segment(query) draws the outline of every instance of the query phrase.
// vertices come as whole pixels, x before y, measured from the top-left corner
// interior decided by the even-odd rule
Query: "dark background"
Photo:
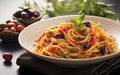
[[[19,68],[18,64],[17,66],[16,64],[16,60],[21,54],[25,52],[25,50],[20,46],[18,42],[10,43],[6,43],[0,42],[0,75],[43,75],[43,74],[33,71],[27,69]],[[22,4],[23,1],[21,0],[0,0],[0,23],[4,23],[6,21],[4,20],[11,19],[11,16],[14,11],[17,10],[19,5]],[[114,4],[114,5],[113,9],[114,7],[116,14],[117,12],[117,16],[120,20],[120,0],[100,0],[106,2],[106,3],[110,3]],[[3,57],[2,59],[2,54],[6,52],[11,52],[13,54],[13,58],[11,62],[12,63],[8,63],[4,62]],[[119,68],[115,70],[109,75],[117,75],[117,73],[120,73],[120,68]],[[44,0],[40,0],[41,2]]]

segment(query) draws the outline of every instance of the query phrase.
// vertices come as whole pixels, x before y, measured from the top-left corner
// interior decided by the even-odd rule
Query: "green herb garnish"
[[[85,26],[82,22],[84,21],[85,15],[84,13],[80,15],[80,17],[74,19],[70,19],[70,22],[74,23],[76,28],[76,31],[79,32],[81,28],[81,27]]]
[[[81,37],[80,36],[76,36],[75,39],[76,40],[81,40]]]

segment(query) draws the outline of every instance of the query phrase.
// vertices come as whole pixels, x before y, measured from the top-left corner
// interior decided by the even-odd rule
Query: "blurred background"
[[[0,0],[0,23],[5,21],[9,19],[13,19],[11,17],[14,12],[20,9],[19,7],[24,6],[25,6],[25,2],[30,3],[32,5],[34,5],[34,2],[37,3],[37,4],[39,8],[39,9],[36,7],[35,9],[34,7],[32,8],[36,10],[37,8],[38,12],[40,8],[40,11],[45,14],[49,15],[49,17],[52,17],[60,15],[76,14],[77,12],[77,14],[84,13],[92,15],[96,15],[105,17],[107,16],[106,15],[108,15],[107,17],[110,18],[114,19],[119,18],[120,20],[120,16],[119,11],[120,11],[119,6],[120,0],[4,0]],[[77,5],[77,3],[75,7],[75,1],[77,2],[78,1],[80,2],[81,1],[80,9]],[[103,3],[99,3],[97,4],[101,5],[99,9],[99,5],[98,8],[96,6],[98,5],[95,5],[95,2],[101,2]],[[55,9],[55,11],[52,7],[51,9],[52,2],[50,1],[53,1],[53,5]],[[99,11],[103,10],[102,9],[107,11],[102,11],[100,15]],[[74,3],[70,3],[70,1],[73,1]],[[104,12],[106,12],[105,14],[104,16],[103,13]],[[74,13],[72,10],[75,10]],[[83,4],[82,1],[84,1],[84,2]],[[85,1],[86,1],[88,2],[85,3]],[[98,12],[95,11],[99,10],[98,11]],[[63,3],[61,2],[64,1]],[[61,6],[62,4],[62,8]],[[63,12],[64,10],[64,14]],[[72,13],[70,12],[72,11]],[[89,6],[86,6],[87,5]],[[67,12],[69,13],[66,13]]]

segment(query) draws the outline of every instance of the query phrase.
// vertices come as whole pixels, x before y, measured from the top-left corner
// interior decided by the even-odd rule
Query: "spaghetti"
[[[34,52],[40,54],[57,58],[77,59],[84,58],[89,58],[102,56],[117,52],[118,48],[115,38],[110,34],[106,32],[99,26],[93,22],[91,21],[84,21],[80,27],[79,30],[77,30],[74,23],[70,22],[64,23],[60,23],[59,25],[53,26],[49,28],[41,34],[39,38],[36,42],[34,48]]]

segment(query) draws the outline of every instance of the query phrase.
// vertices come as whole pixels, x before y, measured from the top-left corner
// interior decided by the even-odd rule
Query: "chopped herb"
[[[81,37],[80,36],[76,36],[75,39],[76,40],[81,40]]]
[[[59,56],[65,57],[65,54],[63,53],[58,53]]]
[[[111,41],[113,39],[109,38],[108,37],[108,41]]]
[[[112,39],[106,36],[102,36],[105,38],[109,41],[113,40]]]
[[[78,25],[76,25],[76,29],[78,32],[82,29],[80,28],[86,25],[82,23]]]

